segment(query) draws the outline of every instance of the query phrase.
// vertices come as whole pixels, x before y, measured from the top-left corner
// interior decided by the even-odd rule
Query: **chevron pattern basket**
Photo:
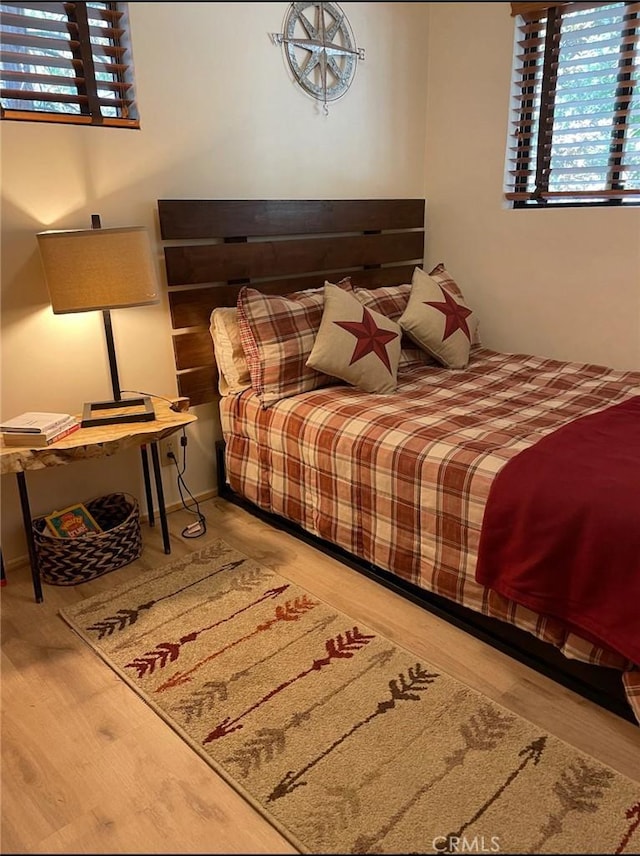
[[[119,493],[99,497],[84,504],[103,530],[103,533],[94,533],[72,538],[60,538],[51,533],[46,524],[44,517],[36,518],[32,521],[33,534],[42,580],[47,583],[57,585],[74,585],[89,581],[134,561],[142,554],[142,543],[138,504],[135,498],[127,494]]]

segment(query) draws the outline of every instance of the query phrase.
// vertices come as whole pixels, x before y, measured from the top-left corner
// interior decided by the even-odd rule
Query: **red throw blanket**
[[[619,652],[635,663],[640,663],[640,396],[564,425],[512,458],[496,476],[489,493],[482,526],[476,575],[478,582],[539,613],[559,618],[581,637]]]

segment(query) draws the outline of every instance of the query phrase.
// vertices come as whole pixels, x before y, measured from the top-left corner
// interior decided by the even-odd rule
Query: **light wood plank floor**
[[[139,562],[77,587],[45,586],[45,603],[35,605],[28,568],[14,570],[2,592],[2,853],[289,853],[297,851],[228,785],[85,645],[58,616],[58,609],[135,577],[143,569],[156,567],[219,538],[285,576],[438,667],[626,775],[640,780],[640,728],[611,715],[350,569],[218,498],[201,504],[209,525],[206,536],[188,541],[179,535],[192,516],[182,510],[169,515],[173,556],[164,555],[159,531],[143,526],[145,550]]]

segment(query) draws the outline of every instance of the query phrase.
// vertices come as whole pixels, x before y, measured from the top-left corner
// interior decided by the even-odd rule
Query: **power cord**
[[[179,466],[176,456],[171,452],[168,456],[172,461],[176,469],[177,477],[177,483],[181,501],[184,508],[188,512],[197,516],[197,521],[184,528],[182,532],[182,537],[190,539],[200,537],[206,533],[206,519],[200,510],[199,504],[188,488],[183,478],[187,465],[187,436],[183,426],[180,440],[180,444],[182,448],[182,467]],[[192,501],[195,508],[189,506],[185,500],[183,490],[188,494]]]
[[[183,425],[180,441],[182,449],[182,468],[180,468],[175,454],[171,452],[167,455],[175,466],[177,474],[177,484],[182,504],[185,510],[197,516],[197,521],[184,528],[181,534],[185,538],[195,538],[200,537],[206,533],[206,519],[202,513],[198,502],[188,489],[183,477],[187,466],[186,457],[187,439],[186,432]],[[133,390],[122,390],[121,392],[158,398],[169,403],[173,410],[173,403],[172,399],[157,394]],[[188,505],[184,497],[183,490],[187,493],[193,502],[195,510]]]

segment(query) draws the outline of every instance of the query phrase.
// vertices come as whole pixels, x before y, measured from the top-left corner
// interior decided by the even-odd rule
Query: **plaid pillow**
[[[458,285],[447,270],[442,262],[440,263],[429,272],[429,276],[455,296],[465,300],[464,296]],[[471,345],[481,345],[479,333],[479,325],[476,318],[475,327],[472,336]]]
[[[330,377],[306,365],[321,323],[324,301],[324,287],[296,292],[286,295],[268,295],[246,285],[240,291],[237,302],[238,320],[242,345],[247,361],[252,387],[260,398],[262,406],[266,408],[280,399],[316,389],[336,382],[335,378]],[[350,278],[345,278],[338,283],[339,287],[347,291],[352,291]]]
[[[355,295],[364,306],[375,311],[397,323],[406,308],[411,291],[411,284],[402,284],[393,286],[385,286],[372,289],[357,287],[354,290]],[[399,369],[428,364],[435,364],[434,360],[411,340],[407,335],[403,334],[401,342],[401,351],[398,367]]]

